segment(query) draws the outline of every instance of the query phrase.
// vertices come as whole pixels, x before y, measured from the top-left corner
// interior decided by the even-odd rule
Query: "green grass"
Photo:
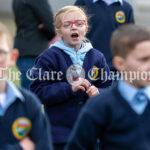
[[[20,80],[19,71],[17,67],[15,66],[11,68],[10,68],[8,72],[8,77],[16,86],[20,87]]]

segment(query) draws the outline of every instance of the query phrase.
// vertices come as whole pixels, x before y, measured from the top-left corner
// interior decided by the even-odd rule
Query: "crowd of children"
[[[104,56],[100,49],[95,49],[86,37],[89,28],[88,23],[88,17],[83,9],[76,6],[65,6],[56,13],[54,20],[54,25],[56,33],[61,39],[42,52],[36,59],[35,64],[32,69],[32,83],[29,89],[38,96],[37,97],[29,91],[16,87],[12,82],[7,79],[7,75],[8,67],[14,66],[19,55],[18,50],[13,48],[12,40],[8,30],[1,22],[0,25],[0,72],[1,76],[0,83],[0,150],[82,150],[95,150],[98,138],[100,141],[100,150],[149,150],[150,146],[150,131],[149,127],[150,101],[150,79],[149,75],[150,65],[150,30],[142,26],[134,24],[122,25],[115,30],[111,37],[111,48],[113,56],[113,65],[122,75],[119,81],[112,86],[112,77],[111,72]],[[133,74],[136,76],[132,82],[130,79]],[[42,108],[41,103],[44,105],[44,111]]]

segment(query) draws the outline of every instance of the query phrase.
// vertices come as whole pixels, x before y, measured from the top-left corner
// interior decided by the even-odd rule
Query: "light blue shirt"
[[[56,42],[50,46],[50,47],[54,46],[59,48],[65,52],[65,53],[69,55],[71,59],[73,64],[77,64],[81,66],[83,65],[84,58],[87,52],[92,48],[93,48],[91,44],[92,43],[88,43],[82,42],[82,45],[81,50],[80,48],[77,52],[74,48],[71,48],[65,45],[65,42],[64,44],[63,40],[62,40],[58,42]]]
[[[120,2],[121,5],[123,5],[123,0],[111,0],[111,2],[109,2],[106,0],[101,0],[104,1],[108,6],[116,2]],[[100,0],[93,0],[93,3],[95,3]]]
[[[136,103],[134,102],[134,98],[137,93],[139,90],[139,89],[136,88],[125,82],[121,80],[120,80],[118,84],[118,88],[120,92],[120,93],[124,99],[128,102],[131,107],[137,114],[141,115],[144,111],[148,103],[148,101],[144,101],[141,103],[142,102]],[[150,86],[146,87],[142,89],[141,88],[140,91],[142,90],[145,95],[146,95],[149,100],[150,100]]]
[[[3,116],[8,108],[9,108],[10,105],[15,102],[17,98],[23,102],[24,102],[24,98],[22,94],[21,93],[17,88],[11,81],[7,80],[6,91],[5,103],[4,107],[1,107],[0,105],[0,116]]]

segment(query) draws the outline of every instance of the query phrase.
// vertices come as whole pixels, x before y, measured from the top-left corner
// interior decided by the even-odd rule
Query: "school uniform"
[[[52,147],[50,133],[49,128],[49,124],[45,116],[42,112],[41,107],[41,105],[39,101],[35,95],[31,94],[31,92],[15,87],[11,81],[7,81],[7,89],[5,94],[3,95],[6,95],[1,97],[0,98],[0,150],[22,150],[22,149],[19,143],[20,141],[21,140],[27,136],[34,142],[35,146],[35,150],[42,150],[40,149],[49,150],[53,150]],[[5,97],[5,101],[3,98]]]
[[[88,78],[91,70],[96,67],[102,69],[109,74],[106,75],[110,76],[110,72],[108,66],[102,53],[95,49],[90,46],[92,45],[83,42],[82,49],[77,52],[72,48],[68,48],[61,40],[60,43],[55,44],[48,49],[43,52],[37,59],[34,67],[32,72],[34,79],[33,83],[31,85],[31,90],[36,94],[37,94],[43,104],[51,122],[52,128],[52,134],[53,142],[56,144],[62,143],[66,143],[71,132],[72,128],[81,109],[84,105],[88,99],[88,95],[84,92],[80,90],[74,93],[72,90],[72,85],[68,83],[67,76],[67,71],[72,64],[76,63],[84,68],[85,74],[85,79],[89,80],[89,82],[99,88],[101,94],[102,90],[110,86],[113,81],[104,77],[101,81],[100,75],[102,75],[100,71],[98,72],[96,77],[92,81],[92,77]],[[61,75],[58,80],[58,74],[61,70]],[[50,74],[55,71],[55,75]],[[49,72],[49,74],[46,73]],[[49,80],[48,78],[49,75]]]
[[[101,150],[149,150],[150,144],[150,130],[149,126],[150,120],[149,115],[150,117],[150,86],[143,89],[136,89],[130,85],[122,81],[121,81],[115,86],[114,86],[104,93],[89,100],[83,109],[77,121],[67,147],[65,150],[91,150],[94,148],[97,138],[100,138],[100,146]],[[144,95],[141,94],[144,93]],[[139,97],[136,96],[139,95]]]
[[[76,0],[75,5],[79,6],[83,6],[87,12],[90,18],[89,21],[89,26],[90,26],[89,30],[87,34],[87,37],[91,42],[94,48],[95,48],[99,50],[103,53],[110,68],[110,70],[114,71],[116,70],[113,64],[112,63],[112,53],[110,47],[110,38],[113,31],[121,25],[123,24],[130,23],[134,23],[134,16],[132,6],[127,2],[123,0],[113,0],[109,3],[108,4],[107,0]]]

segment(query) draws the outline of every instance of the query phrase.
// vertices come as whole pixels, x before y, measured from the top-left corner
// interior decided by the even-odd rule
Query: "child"
[[[91,27],[91,28],[87,35],[88,38],[96,49],[101,50],[105,57],[109,67],[110,67],[110,70],[116,72],[116,69],[112,63],[112,55],[110,47],[110,40],[112,32],[116,29],[121,25],[128,23],[134,23],[134,15],[132,6],[127,1],[123,0],[76,0],[75,3],[75,5],[85,7],[87,11],[87,12],[91,17],[89,23]]]
[[[32,71],[35,80],[31,86],[31,90],[37,94],[41,100],[49,117],[52,124],[52,135],[55,149],[63,149],[63,148],[67,141],[75,121],[81,109],[85,103],[88,98],[96,95],[101,93],[102,89],[107,87],[111,85],[111,80],[105,80],[107,79],[100,80],[98,77],[98,68],[103,68],[109,75],[109,69],[106,63],[104,56],[100,52],[93,48],[89,42],[85,42],[85,35],[88,29],[87,21],[87,17],[83,10],[82,10],[76,6],[66,6],[58,11],[55,17],[55,27],[56,33],[60,36],[62,40],[53,44],[50,48],[45,51],[37,58],[35,66]],[[97,67],[97,70],[93,70]],[[88,76],[91,77],[92,81]],[[93,71],[93,75],[91,72]]]
[[[118,84],[104,93],[88,101],[86,105],[83,109],[81,114],[79,117],[68,145],[66,149],[69,150],[92,150],[96,142],[96,138],[100,138],[100,142],[101,150],[150,150],[150,126],[149,128],[150,120],[150,79],[149,75],[150,67],[150,30],[140,26],[131,24],[129,25],[124,25],[120,27],[113,33],[111,41],[111,47],[113,55],[114,55],[113,62],[116,68],[121,72],[123,80],[120,80]]]
[[[49,134],[50,132],[48,127],[48,123],[46,119],[41,110],[41,105],[38,101],[38,100],[34,95],[27,91],[19,89],[16,87],[14,85],[11,81],[6,80],[7,70],[9,66],[14,66],[18,56],[18,52],[16,49],[12,50],[13,46],[10,35],[6,27],[1,23],[0,24],[0,79],[0,150],[43,150],[41,149],[48,150],[52,150],[51,140]]]

